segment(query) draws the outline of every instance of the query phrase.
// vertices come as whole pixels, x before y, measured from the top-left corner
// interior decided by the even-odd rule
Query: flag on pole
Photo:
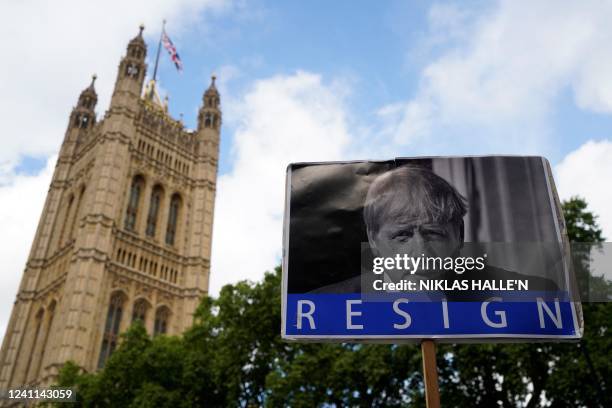
[[[162,42],[164,47],[168,52],[170,56],[172,61],[175,65],[178,71],[182,71],[182,62],[177,52],[176,48],[164,30],[162,33]]]

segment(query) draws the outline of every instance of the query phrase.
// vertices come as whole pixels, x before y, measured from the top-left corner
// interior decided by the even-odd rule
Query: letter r
[[[304,318],[308,319],[309,325],[311,330],[315,329],[315,323],[312,315],[314,314],[315,310],[315,305],[313,301],[307,300],[298,300],[297,305],[297,329],[302,329],[302,323]],[[304,311],[304,307],[306,304],[308,307],[308,311]]]

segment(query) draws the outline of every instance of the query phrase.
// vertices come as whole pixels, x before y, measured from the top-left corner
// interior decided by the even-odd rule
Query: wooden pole
[[[425,389],[426,404],[427,408],[440,408],[440,402],[438,380],[436,358],[436,348],[433,340],[423,340],[421,344],[423,364],[423,373]]]

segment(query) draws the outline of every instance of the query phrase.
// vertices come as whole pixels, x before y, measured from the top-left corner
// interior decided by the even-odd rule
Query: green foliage
[[[205,297],[194,315],[194,325],[180,337],[161,336],[150,339],[141,324],[134,325],[123,336],[121,345],[111,356],[103,370],[93,374],[83,373],[74,363],[67,363],[61,371],[59,384],[78,388],[78,406],[118,407],[257,406],[285,406],[298,407],[331,406],[379,407],[424,406],[420,351],[417,345],[389,345],[289,343],[280,340],[280,291],[281,273],[278,267],[274,273],[267,273],[262,281],[257,283],[242,282],[224,287],[217,299]],[[438,363],[443,406],[495,407],[538,406],[542,396],[554,407],[591,406],[605,405],[607,382],[612,376],[612,365],[610,361],[612,312],[608,304],[591,304],[584,307],[586,330],[582,343],[441,345],[438,350]],[[583,200],[576,198],[564,203],[564,212],[571,239],[601,240],[601,232]]]
[[[583,242],[588,243],[603,242],[604,240],[601,229],[596,222],[597,218],[592,212],[587,211],[587,204],[585,200],[579,197],[572,197],[570,200],[563,202],[562,206],[568,235],[571,242]]]
[[[540,406],[541,397],[549,401],[551,407],[574,407],[579,406],[596,407],[610,406],[609,390],[610,384],[606,383],[612,376],[612,364],[609,357],[612,347],[612,337],[609,330],[612,325],[612,309],[609,303],[583,303],[585,330],[583,339],[578,343],[455,345],[442,346],[439,351],[453,356],[446,364],[440,364],[442,401],[448,406],[477,406],[481,407],[502,406],[516,406],[526,401],[528,407]],[[594,243],[603,241],[602,232],[596,222],[596,216],[587,211],[587,203],[582,199],[575,197],[563,203],[563,211],[569,239],[573,243],[583,242]],[[572,245],[575,265],[586,260],[588,253],[581,253],[586,247]],[[588,280],[588,263],[581,266]],[[597,283],[608,285],[600,279]]]

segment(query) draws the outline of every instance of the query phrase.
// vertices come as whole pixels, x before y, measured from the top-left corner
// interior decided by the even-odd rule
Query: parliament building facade
[[[141,30],[129,43],[126,55],[121,59],[109,109],[99,121],[94,112],[97,101],[94,81],[80,95],[76,107],[72,110],[53,176],[0,352],[0,389],[28,386],[45,387],[54,382],[62,365],[70,359],[89,372],[101,368],[118,344],[119,336],[134,321],[141,320],[150,335],[178,334],[191,325],[194,312],[209,285],[212,228],[221,120],[220,101],[214,78],[205,93],[199,113],[197,130],[188,130],[168,114],[167,103],[160,100],[152,80],[144,88],[146,47]]]

